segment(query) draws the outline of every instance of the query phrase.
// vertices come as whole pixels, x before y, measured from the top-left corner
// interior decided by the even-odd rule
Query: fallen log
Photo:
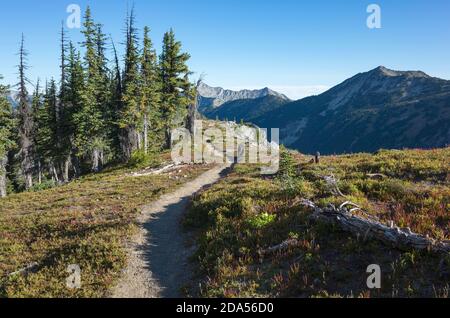
[[[279,251],[283,251],[289,248],[289,247],[296,246],[299,244],[298,240],[294,239],[288,239],[279,244],[268,248],[262,251],[263,256],[264,255],[271,254],[275,253]]]
[[[382,179],[386,179],[387,177],[386,175],[379,173],[370,173],[366,174],[367,177],[371,179],[382,180]]]
[[[10,273],[8,276],[25,275],[26,275],[33,272],[38,268],[39,264],[35,262],[31,263],[25,267],[17,271]]]
[[[184,166],[186,165],[179,165],[172,163],[161,168],[155,169],[149,171],[143,172],[136,172],[131,174],[132,177],[140,177],[152,175],[156,175],[173,170]]]
[[[365,218],[358,215],[353,214],[354,209],[346,209],[347,202],[339,207],[331,205],[326,208],[319,208],[312,201],[303,200],[303,205],[314,208],[314,211],[311,217],[316,220],[320,220],[325,222],[337,224],[346,231],[359,236],[363,236],[365,239],[370,238],[376,239],[397,248],[404,250],[416,249],[417,250],[427,250],[440,253],[450,253],[450,240],[439,241],[423,235],[412,232],[410,228],[402,228],[397,226],[391,221],[389,225],[385,225],[373,217],[369,218]]]

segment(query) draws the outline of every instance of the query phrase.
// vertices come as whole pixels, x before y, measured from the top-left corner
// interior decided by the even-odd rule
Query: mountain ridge
[[[431,76],[422,71],[397,71],[379,65],[374,69],[356,74],[321,94],[304,98],[296,101],[287,101],[265,96],[258,99],[243,99],[226,102],[217,107],[200,110],[209,118],[244,120],[265,128],[280,128],[280,141],[285,145],[309,154],[319,151],[325,154],[357,152],[372,152],[382,148],[390,149],[409,148],[429,148],[444,147],[450,143],[450,81]]]
[[[277,92],[267,87],[260,89],[251,90],[247,89],[237,91],[228,89],[225,89],[221,87],[214,87],[210,86],[203,82],[200,82],[198,89],[198,100],[199,110],[204,113],[210,111],[219,107],[226,103],[238,100],[244,100],[255,99],[267,96],[276,96],[284,100],[291,101],[288,97],[283,94]]]
[[[203,114],[208,118],[213,119],[226,120],[224,121],[230,120],[250,122],[266,113],[277,109],[290,102],[290,101],[275,95],[269,95],[253,99],[240,99],[227,102],[218,107],[204,111]]]
[[[308,153],[319,151],[325,154],[368,151],[375,151],[381,148],[425,148],[442,147],[450,144],[450,81],[432,77],[421,71],[395,71],[381,66],[367,72],[357,74],[319,95],[309,97],[283,105],[280,109],[266,113],[254,120],[255,124],[267,128],[280,128],[281,143]]]

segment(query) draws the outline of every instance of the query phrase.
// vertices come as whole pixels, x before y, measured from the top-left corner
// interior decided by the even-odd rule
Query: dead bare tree
[[[198,80],[194,89],[193,94],[192,102],[189,106],[188,111],[186,127],[192,135],[194,134],[194,130],[195,122],[198,118],[198,104],[199,98],[198,89],[200,85],[203,81],[205,75],[203,73]]]
[[[27,53],[24,46],[24,36],[22,33],[22,36],[19,53],[19,57],[20,61],[18,67],[19,81],[18,85],[19,89],[18,95],[19,111],[19,130],[20,144],[21,166],[22,171],[25,181],[25,188],[28,189],[33,186],[33,153],[32,149],[33,145],[32,140],[32,134],[33,124],[31,111],[31,107],[29,100],[28,92],[26,87],[26,83],[29,82],[25,74],[28,67],[26,63]]]

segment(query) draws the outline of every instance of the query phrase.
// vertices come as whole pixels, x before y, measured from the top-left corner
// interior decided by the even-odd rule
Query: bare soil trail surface
[[[112,298],[158,298],[165,297],[170,298],[183,297],[181,289],[190,282],[191,272],[188,258],[192,255],[193,247],[187,248],[186,237],[180,227],[180,222],[192,196],[203,188],[217,182],[227,171],[230,166],[222,165],[206,172],[194,180],[187,183],[174,192],[163,195],[160,199],[145,207],[139,219],[140,226],[138,234],[130,241],[128,265],[117,285],[112,291]]]

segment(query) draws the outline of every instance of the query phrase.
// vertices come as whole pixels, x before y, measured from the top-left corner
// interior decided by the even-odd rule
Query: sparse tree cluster
[[[195,103],[195,88],[189,80],[190,72],[186,63],[190,56],[182,51],[180,42],[176,40],[172,29],[164,35],[162,54],[158,57],[151,40],[149,27],[144,27],[142,41],[136,27],[134,9],[127,15],[125,27],[125,51],[122,65],[114,43],[103,31],[103,26],[95,21],[88,6],[84,15],[82,31],[84,38],[80,48],[68,39],[62,25],[60,36],[60,77],[56,80],[52,78],[43,83],[38,80],[31,96],[27,90],[29,82],[26,76],[28,65],[23,35],[19,51],[17,107],[13,109],[7,98],[9,87],[0,85],[0,196],[6,196],[8,181],[16,190],[29,189],[47,179],[58,184],[67,182],[84,173],[100,171],[105,165],[116,162],[127,162],[138,152],[149,153],[154,150],[170,147],[170,129],[189,123],[188,114]],[[112,57],[108,59],[109,51]]]
[[[7,193],[6,191],[7,189],[6,170],[8,162],[8,153],[14,148],[15,144],[13,134],[15,124],[12,111],[12,108],[6,97],[8,93],[9,88],[0,84],[0,197],[5,197]]]

